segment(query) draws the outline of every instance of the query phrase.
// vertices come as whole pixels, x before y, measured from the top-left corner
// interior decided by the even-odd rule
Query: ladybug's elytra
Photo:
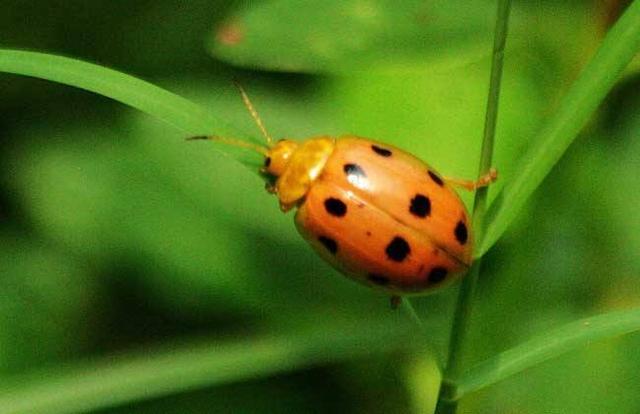
[[[266,187],[278,197],[281,209],[285,212],[296,207],[295,223],[299,232],[320,255],[342,273],[359,282],[384,291],[396,298],[406,295],[430,293],[451,283],[466,271],[472,262],[473,240],[468,212],[452,186],[459,186],[471,191],[494,182],[497,176],[494,169],[476,181],[457,180],[443,177],[423,161],[398,148],[372,140],[349,135],[339,137],[317,136],[299,142],[288,139],[273,141],[243,89],[238,86],[245,104],[267,141],[266,147],[238,140],[214,136],[200,136],[189,139],[206,139],[255,150],[265,157],[263,173],[274,179],[275,184]]]

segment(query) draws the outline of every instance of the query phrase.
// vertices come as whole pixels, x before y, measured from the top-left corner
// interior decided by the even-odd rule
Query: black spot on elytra
[[[362,168],[359,165],[351,163],[346,163],[348,164],[344,164],[343,169],[345,173],[349,176],[350,175],[354,175],[360,177],[366,177],[366,175]]]
[[[467,241],[468,237],[468,233],[467,228],[464,222],[460,221],[459,221],[456,226],[454,233],[457,240],[461,245],[464,245]]]
[[[344,164],[343,169],[347,177],[347,180],[352,184],[357,187],[362,188],[367,186],[366,179],[367,177],[364,171],[359,165],[351,163],[346,163],[348,164]]]
[[[325,210],[330,214],[337,217],[343,217],[347,211],[347,207],[345,203],[339,199],[335,198],[327,198],[324,202]]]
[[[403,261],[409,254],[411,250],[409,245],[407,241],[402,237],[396,236],[387,246],[385,250],[388,258],[394,261],[399,262]]]
[[[442,179],[435,173],[429,169],[428,174],[430,177],[437,185],[442,186],[444,185],[444,183]]]
[[[385,157],[389,157],[393,154],[392,153],[390,150],[376,146],[377,145],[371,145],[372,150],[378,154],[379,155]]]
[[[446,277],[448,273],[447,269],[443,267],[434,267],[429,273],[428,278],[428,282],[431,284],[436,284],[444,280]]]
[[[337,253],[338,247],[337,242],[334,240],[328,237],[323,236],[319,236],[318,239],[324,246],[329,252],[335,255]]]
[[[271,164],[271,157],[266,157],[264,161],[264,167],[268,168]]]
[[[410,204],[409,211],[414,215],[418,217],[423,218],[429,215],[431,210],[431,206],[429,198],[421,194],[416,194],[416,196],[412,199]]]
[[[385,286],[389,285],[390,281],[388,277],[377,274],[372,273],[367,276],[368,280],[377,285],[381,286]]]

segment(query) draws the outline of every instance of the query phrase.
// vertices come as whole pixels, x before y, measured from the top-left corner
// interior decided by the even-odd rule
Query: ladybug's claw
[[[489,185],[496,181],[498,177],[498,173],[496,169],[492,166],[487,173],[479,178],[475,184],[476,184],[476,188],[488,186]]]

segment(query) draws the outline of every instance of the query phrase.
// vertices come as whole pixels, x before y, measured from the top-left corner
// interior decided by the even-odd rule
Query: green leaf
[[[90,91],[114,99],[166,122],[182,130],[185,136],[211,134],[241,138],[246,135],[210,112],[186,99],[147,82],[106,67],[70,58],[43,53],[6,49],[0,49],[0,71],[44,79],[65,84]],[[221,148],[225,154],[229,153],[226,147],[216,145],[217,149]]]
[[[597,341],[611,338],[640,330],[640,308],[612,312],[572,322],[562,327],[545,333],[511,349],[498,354],[472,368],[455,381],[456,385],[452,399],[457,400],[465,395],[496,383],[510,376],[574,349],[585,346]]]
[[[3,378],[0,390],[0,414],[50,413],[55,414],[85,412],[139,400],[248,379],[262,377],[290,370],[381,353],[417,349],[423,346],[402,321],[392,318],[392,320],[365,323],[361,320],[342,323],[333,319],[322,326],[313,323],[311,331],[298,328],[286,333],[245,339],[237,342],[205,341],[194,341],[123,356],[114,356],[44,372],[35,373],[28,377],[9,381]]]
[[[210,49],[215,57],[240,66],[291,72],[347,72],[394,67],[405,68],[417,63],[451,61],[470,61],[486,54],[489,44],[491,15],[484,2],[470,2],[462,0],[452,0],[445,2],[428,2],[413,0],[400,2],[387,0],[368,1],[356,0],[317,0],[301,2],[294,0],[277,0],[257,4],[253,3],[230,18],[210,37]]]
[[[607,35],[598,51],[586,66],[580,76],[565,96],[556,112],[545,126],[537,139],[520,163],[521,168],[510,177],[502,177],[507,183],[490,208],[486,217],[487,228],[478,255],[482,255],[498,240],[519,212],[529,197],[555,165],[589,119],[592,114],[614,85],[619,76],[640,48],[640,0],[635,0]]]

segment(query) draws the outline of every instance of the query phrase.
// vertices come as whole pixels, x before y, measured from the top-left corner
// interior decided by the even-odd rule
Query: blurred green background
[[[184,143],[184,132],[98,95],[43,81],[0,73],[0,385],[42,381],[66,369],[90,369],[94,360],[165,355],[176,368],[184,363],[168,349],[192,355],[201,346],[224,366],[206,387],[189,385],[190,379],[168,378],[165,392],[150,391],[144,401],[123,400],[100,413],[303,412],[430,413],[436,401],[440,365],[446,352],[456,288],[413,301],[430,334],[418,339],[407,315],[389,309],[388,298],[348,281],[315,256],[293,228],[292,215],[283,215],[250,166],[260,162],[249,156],[244,166],[205,143]],[[252,136],[259,136],[230,79],[241,81],[273,136],[303,138],[316,134],[352,133],[392,143],[415,153],[446,175],[472,178],[476,174],[484,118],[495,1],[484,0],[406,1],[341,0],[238,2],[208,0],[115,2],[104,0],[30,1],[4,0],[0,12],[0,46],[62,54],[108,66],[150,81],[201,104]],[[640,78],[636,61],[574,144],[532,198],[514,226],[485,257],[474,314],[469,362],[479,361],[547,329],[591,314],[640,305]],[[518,167],[518,160],[625,5],[623,1],[515,1],[506,58],[495,159],[502,180],[490,191],[490,198]],[[639,413],[640,337],[633,335],[600,343],[553,360],[464,399],[459,412],[514,413]],[[282,359],[273,358],[261,340],[287,351]]]

